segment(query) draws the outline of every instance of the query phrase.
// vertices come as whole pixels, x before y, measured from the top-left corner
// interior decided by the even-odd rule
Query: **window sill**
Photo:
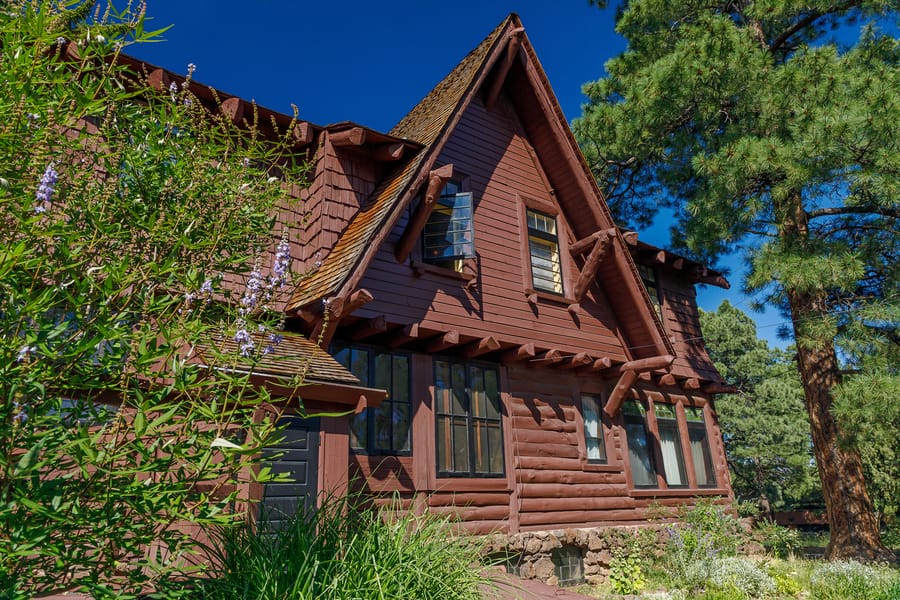
[[[476,277],[476,273],[460,272],[446,268],[418,261],[411,261],[411,266],[415,274],[419,276],[426,274],[426,273],[460,280],[467,282],[473,281]]]
[[[727,496],[728,492],[726,489],[718,488],[692,488],[658,489],[650,489],[642,488],[640,489],[633,489],[629,492],[632,497],[645,498],[654,498],[658,497],[662,498],[677,497],[708,496]]]
[[[561,295],[530,288],[526,288],[524,291],[526,298],[529,302],[532,302],[532,298],[568,306],[576,303],[575,299]]]
[[[589,472],[620,472],[624,471],[624,466],[599,463],[591,463],[590,462],[582,464],[582,471]]]
[[[506,476],[488,477],[458,477],[442,475],[438,475],[435,481],[435,489],[428,491],[451,492],[477,492],[482,491],[511,492],[512,490],[507,480]]]

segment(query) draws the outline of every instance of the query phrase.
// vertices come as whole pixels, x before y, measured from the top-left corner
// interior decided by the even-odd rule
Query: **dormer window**
[[[527,208],[527,221],[529,248],[533,285],[535,289],[560,295],[564,294],[561,262],[556,217]]]
[[[475,257],[474,242],[473,195],[469,192],[462,192],[460,182],[449,181],[445,186],[425,225],[423,239],[423,261],[427,263],[461,272],[464,259]]]

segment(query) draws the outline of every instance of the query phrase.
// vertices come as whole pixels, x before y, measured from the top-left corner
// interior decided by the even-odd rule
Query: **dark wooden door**
[[[265,449],[265,454],[278,456],[266,462],[274,474],[287,474],[288,481],[266,483],[260,509],[262,517],[276,526],[300,511],[308,511],[315,508],[317,492],[317,480],[319,436],[319,419],[314,418],[285,417],[281,420],[287,424],[283,432],[284,440],[277,446]]]

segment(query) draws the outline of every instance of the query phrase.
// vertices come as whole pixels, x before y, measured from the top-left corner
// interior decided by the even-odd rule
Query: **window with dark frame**
[[[411,422],[410,372],[408,355],[355,346],[345,346],[337,349],[334,355],[335,359],[356,376],[364,386],[387,390],[388,396],[379,407],[366,409],[361,413],[352,416],[350,422],[350,448],[356,451],[372,454],[408,454],[411,450],[410,426]]]
[[[442,476],[504,476],[504,465],[500,394],[498,371],[495,367],[445,360],[434,360],[434,395],[436,438],[437,473]]]
[[[564,293],[561,258],[560,253],[556,217],[530,209],[526,209],[529,249],[533,285],[535,289],[561,295]]]
[[[634,400],[629,400],[622,405],[622,410],[625,429],[632,480],[635,487],[657,487],[658,485],[646,423],[646,410],[641,402]]]
[[[601,415],[601,398],[597,395],[582,394],[581,400],[587,461],[591,463],[607,464],[607,456],[603,432],[603,427]]]
[[[474,203],[472,193],[462,192],[460,182],[450,180],[445,186],[425,225],[423,235],[423,262],[458,271],[462,271],[462,263],[466,259],[475,257],[474,240]]]
[[[702,408],[696,407],[685,407],[690,444],[690,450],[693,462],[698,487],[716,487],[716,477]]]
[[[639,264],[637,266],[641,279],[644,284],[650,298],[651,302],[654,306],[658,314],[661,316],[661,303],[655,268],[647,265]]]
[[[654,403],[654,410],[662,459],[663,473],[668,487],[686,487],[688,483],[685,470],[683,453],[675,406],[670,404]]]

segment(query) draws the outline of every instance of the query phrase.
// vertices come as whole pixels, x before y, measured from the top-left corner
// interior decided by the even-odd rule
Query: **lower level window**
[[[388,396],[377,408],[369,408],[351,418],[350,447],[356,450],[376,454],[390,454],[407,453],[411,450],[410,437],[410,425],[411,421],[409,357],[406,355],[355,347],[342,347],[335,352],[334,358],[360,379],[362,385],[387,390]]]
[[[503,444],[498,373],[497,368],[444,360],[435,360],[434,388],[437,468],[440,475],[479,476],[502,476],[504,472]]]
[[[690,450],[693,461],[697,485],[701,487],[714,487],[716,483],[715,473],[702,410],[701,408],[686,407],[686,412],[690,445]]]
[[[654,406],[663,465],[664,476],[669,487],[683,487],[688,485],[685,471],[683,454],[676,413],[674,405],[656,403]]]

